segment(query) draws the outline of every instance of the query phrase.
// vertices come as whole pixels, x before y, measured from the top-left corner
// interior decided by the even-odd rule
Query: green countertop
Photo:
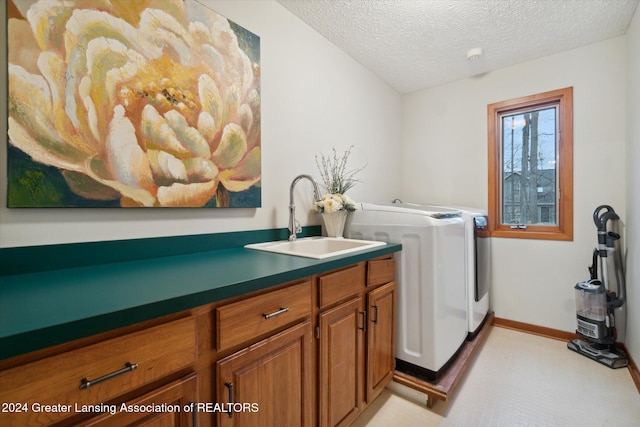
[[[10,275],[0,276],[0,360],[125,326],[229,298],[398,251],[402,249],[401,244],[389,243],[382,246],[352,254],[319,260],[264,252],[237,247],[177,255]]]

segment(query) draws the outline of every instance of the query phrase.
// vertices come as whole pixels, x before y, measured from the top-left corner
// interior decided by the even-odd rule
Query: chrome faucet
[[[316,182],[311,176],[306,174],[303,174],[296,177],[292,182],[290,188],[290,202],[289,209],[290,213],[289,224],[289,228],[290,232],[289,241],[294,241],[297,237],[297,233],[301,233],[302,229],[299,223],[295,218],[294,189],[295,185],[302,179],[305,178],[309,180],[313,185],[314,191],[314,202],[321,200],[319,191],[318,186]]]

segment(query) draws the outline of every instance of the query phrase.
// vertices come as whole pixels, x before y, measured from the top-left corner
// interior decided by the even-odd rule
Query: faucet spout
[[[314,197],[314,201],[319,201],[321,200],[318,186],[315,180],[310,175],[306,174],[302,174],[296,177],[295,177],[291,184],[290,189],[290,200],[289,209],[290,213],[289,222],[289,231],[290,229],[289,241],[293,241],[297,239],[297,233],[300,233],[302,230],[300,225],[295,218],[294,190],[297,183],[302,179],[306,179],[310,181],[313,185]]]

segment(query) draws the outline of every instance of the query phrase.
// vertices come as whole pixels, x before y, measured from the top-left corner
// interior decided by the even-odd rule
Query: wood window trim
[[[566,88],[491,104],[487,108],[488,138],[488,191],[489,197],[488,204],[489,210],[488,219],[490,236],[495,237],[555,240],[573,241],[573,87]],[[530,225],[525,230],[519,229],[513,229],[508,225],[501,224],[501,200],[500,196],[502,163],[500,157],[500,118],[502,114],[527,108],[541,107],[555,104],[559,104],[559,125],[560,133],[558,171],[559,192],[557,226],[546,226]]]

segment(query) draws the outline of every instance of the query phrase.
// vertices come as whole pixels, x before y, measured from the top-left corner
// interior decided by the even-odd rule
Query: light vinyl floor
[[[567,349],[565,342],[493,326],[487,339],[453,399],[436,402],[432,409],[425,408],[426,395],[392,382],[355,422],[353,427],[383,427],[452,426],[456,427],[493,426],[590,427],[594,426],[640,427],[640,397],[627,368],[613,370]]]

